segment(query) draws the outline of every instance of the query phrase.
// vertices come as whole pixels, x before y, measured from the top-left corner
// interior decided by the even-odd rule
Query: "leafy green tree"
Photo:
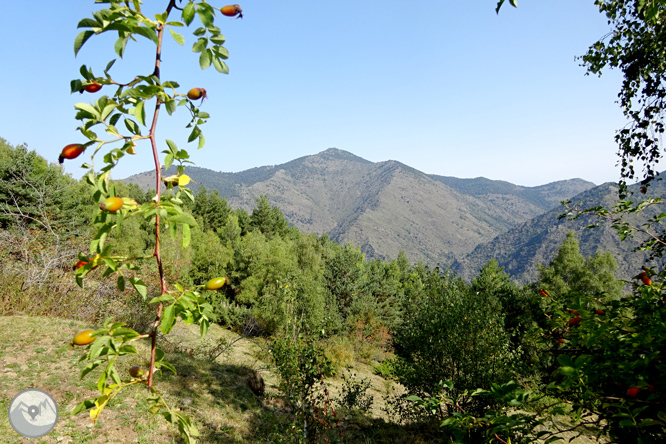
[[[277,206],[271,208],[267,195],[263,195],[255,200],[256,207],[253,211],[250,217],[250,227],[257,229],[269,238],[276,236],[285,237],[289,231],[289,224],[280,210]]]
[[[365,281],[364,265],[365,257],[358,247],[355,248],[353,244],[349,243],[341,247],[328,250],[332,254],[325,258],[324,280],[326,289],[329,294],[327,298],[330,311],[337,309],[342,320],[345,323],[352,313],[354,301],[361,298],[361,293],[364,289]],[[340,325],[338,328],[348,329],[350,325]],[[329,328],[335,328],[332,324]]]
[[[517,356],[505,328],[504,316],[499,301],[492,294],[475,292],[462,280],[446,274],[441,277],[438,271],[430,273],[431,277],[421,293],[408,303],[402,323],[395,333],[393,341],[396,355],[395,372],[398,379],[413,395],[433,395],[437,393],[440,380],[452,380],[454,394],[458,395],[475,388],[488,388],[494,383],[507,382],[514,374],[514,364]],[[469,397],[461,399],[462,406],[468,411],[482,412],[486,407],[480,400]],[[441,410],[438,415],[445,414]]]
[[[540,264],[538,265],[539,277],[538,285],[549,292],[562,295],[570,291],[588,294],[604,293],[612,298],[618,298],[622,296],[623,282],[615,278],[614,272],[617,268],[617,263],[609,252],[597,252],[593,257],[584,258],[580,252],[579,245],[574,233],[570,231],[552,262],[546,267]]]
[[[0,138],[0,228],[6,228],[10,225],[18,223],[35,228],[47,230],[54,233],[62,228],[72,232],[82,233],[87,231],[87,224],[92,218],[94,203],[85,187],[70,177],[63,174],[61,168],[49,163],[34,151],[29,151],[26,145],[11,146],[5,139]]]
[[[495,299],[499,302],[499,308],[504,316],[504,329],[510,337],[515,348],[524,348],[524,341],[528,333],[534,329],[536,318],[542,314],[537,294],[530,288],[520,289],[509,277],[498,264],[496,260],[491,259],[480,271],[478,276],[471,283],[471,289],[474,293]]]
[[[227,203],[226,199],[220,197],[219,193],[216,189],[211,193],[202,185],[195,194],[194,203],[192,210],[192,214],[199,220],[204,231],[211,230],[216,232],[222,229],[225,225],[231,210]]]

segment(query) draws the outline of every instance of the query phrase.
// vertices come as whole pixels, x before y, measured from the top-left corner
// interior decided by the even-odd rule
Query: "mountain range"
[[[224,173],[197,167],[188,167],[187,172],[198,185],[217,190],[232,207],[253,210],[256,197],[266,194],[272,205],[277,205],[290,223],[305,232],[326,233],[339,243],[353,242],[370,258],[394,259],[402,249],[412,262],[422,261],[431,265],[447,267],[466,278],[472,277],[492,256],[518,281],[528,282],[535,279],[536,263],[548,263],[570,229],[578,232],[583,254],[592,254],[602,248],[612,252],[620,264],[619,277],[625,277],[641,259],[629,251],[637,244],[621,243],[609,226],[593,230],[582,230],[590,221],[557,221],[557,216],[565,211],[560,201],[569,200],[610,205],[618,198],[616,184],[597,185],[581,179],[563,180],[535,187],[526,187],[484,178],[465,179],[427,174],[396,161],[371,162],[346,151],[331,148],[315,155],[305,156],[280,165],[259,167],[236,173]],[[154,172],[148,172],[128,177],[124,182],[135,183],[147,190],[154,185]]]

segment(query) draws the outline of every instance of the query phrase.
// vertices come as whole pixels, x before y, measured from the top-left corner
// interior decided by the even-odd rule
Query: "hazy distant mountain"
[[[516,281],[524,283],[535,281],[537,277],[537,263],[549,264],[569,231],[574,231],[579,242],[582,255],[589,257],[599,251],[610,251],[618,263],[616,277],[628,280],[639,272],[648,255],[643,252],[633,252],[643,239],[640,234],[634,239],[628,239],[622,242],[610,223],[602,223],[600,227],[593,229],[585,229],[586,226],[596,223],[599,219],[586,216],[576,220],[558,219],[559,215],[565,212],[565,208],[560,206],[511,229],[488,242],[480,244],[469,254],[456,261],[450,269],[465,278],[470,279],[478,274],[478,270],[494,257]],[[572,198],[572,204],[579,204],[579,208],[588,208],[601,205],[610,209],[618,200],[618,186],[613,183],[606,183],[582,193]],[[666,196],[666,187],[663,181],[655,181],[649,193],[656,196]],[[638,185],[628,188],[636,194],[632,198],[639,201],[642,195],[638,191]],[[638,225],[636,218],[630,218],[626,220]],[[645,214],[654,214],[656,210]]]
[[[422,260],[431,264],[441,263],[446,266],[469,253],[478,245],[489,241],[498,235],[551,209],[564,200],[593,187],[593,183],[577,179],[562,181],[537,187],[523,187],[500,181],[492,181],[484,178],[460,179],[426,174],[397,161],[371,162],[342,150],[332,148],[318,154],[299,158],[281,165],[260,167],[236,173],[222,173],[202,168],[188,167],[187,172],[197,183],[219,191],[232,207],[241,207],[250,211],[254,206],[254,198],[266,193],[271,203],[278,206],[293,225],[306,232],[328,233],[331,238],[343,243],[351,241],[360,246],[369,257],[394,258],[403,249],[411,261]],[[124,179],[146,188],[154,185],[154,173],[144,173]]]

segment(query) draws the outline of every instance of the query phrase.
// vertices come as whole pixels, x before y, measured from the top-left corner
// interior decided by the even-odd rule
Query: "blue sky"
[[[162,79],[179,81],[184,94],[190,87],[205,87],[210,97],[201,108],[212,116],[203,129],[208,144],[201,150],[188,146],[193,161],[199,166],[226,172],[282,163],[335,146],[372,161],[396,160],[428,173],[465,178],[482,176],[528,186],[577,177],[598,183],[619,179],[614,133],[625,121],[615,101],[622,81],[618,72],[606,72],[602,77],[588,76],[575,58],[610,29],[591,0],[521,1],[517,10],[507,3],[497,16],[494,1],[362,0],[358,2],[248,0],[242,3],[244,20],[233,20],[220,16],[217,22],[227,39],[229,75],[199,68],[197,54],[190,52],[194,37],[183,28],[187,43],[181,48],[170,39],[163,52]],[[15,144],[24,143],[55,163],[62,146],[83,141],[76,131],[74,104],[104,94],[69,94],[69,83],[84,62],[100,73],[113,57],[114,36],[91,38],[75,59],[72,47],[78,21],[97,8],[92,0],[61,2],[8,2],[0,16],[3,105],[0,109],[0,136]],[[112,71],[121,82],[152,71],[154,45],[144,40],[128,47],[125,59],[117,61]],[[187,111],[181,108],[174,118],[162,113],[157,139],[171,138],[182,148],[187,147]],[[119,179],[154,167],[147,143],[138,147],[139,153],[118,166],[112,175]],[[65,163],[66,171],[80,178],[79,159]],[[147,7],[168,3],[164,0],[148,0]],[[219,8],[224,3],[208,1]]]

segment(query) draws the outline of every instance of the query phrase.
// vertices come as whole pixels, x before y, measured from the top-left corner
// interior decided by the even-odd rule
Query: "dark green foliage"
[[[326,430],[335,426],[335,419],[336,413],[330,401],[328,389],[324,381],[324,377],[331,374],[332,368],[331,363],[324,354],[322,349],[311,338],[297,337],[278,337],[270,344],[270,352],[272,359],[280,378],[280,387],[290,405],[293,407],[293,421],[290,430],[295,442],[302,443],[329,442],[323,441]]]
[[[611,254],[606,252],[597,252],[593,257],[584,258],[580,252],[578,243],[573,232],[569,232],[566,239],[559,249],[556,256],[547,268],[539,264],[539,279],[538,286],[554,294],[562,294],[572,291],[589,294],[597,294],[604,293],[611,298],[617,298],[621,297],[624,283],[615,278],[614,272],[617,268],[617,264]]]
[[[371,387],[371,383],[369,379],[365,378],[360,378],[354,373],[342,374],[343,383],[340,394],[337,400],[339,406],[348,410],[358,410],[366,412],[372,407],[373,401],[372,396],[367,394],[367,390]]]
[[[211,230],[215,232],[222,230],[226,223],[231,210],[227,203],[226,199],[220,197],[219,193],[216,189],[210,194],[205,187],[201,186],[197,191],[192,209],[192,213],[198,220],[203,231]]]
[[[333,249],[332,254],[326,257],[325,265],[324,278],[325,286],[330,296],[329,300],[335,301],[336,307],[339,312],[343,322],[351,315],[354,303],[359,299],[364,285],[364,271],[363,267],[365,258],[362,252],[352,244],[348,244],[336,249]],[[342,325],[338,328],[344,328]]]
[[[87,190],[71,177],[63,175],[60,167],[49,163],[34,151],[29,151],[25,144],[14,147],[0,137],[0,228],[6,228],[13,224],[20,223],[33,228],[49,230],[65,229],[69,231],[79,231],[91,217],[92,202],[88,196]]]
[[[276,236],[280,236],[284,237],[289,231],[289,224],[278,207],[271,207],[267,195],[263,195],[255,201],[256,207],[253,211],[250,217],[250,226],[254,229],[258,230],[269,238]]]
[[[427,274],[422,291],[412,295],[407,302],[402,324],[394,336],[394,345],[396,354],[395,373],[399,380],[412,393],[433,395],[437,390],[438,383],[442,380],[452,380],[456,395],[466,390],[477,388],[488,388],[494,382],[507,382],[513,375],[517,354],[505,329],[505,318],[500,301],[492,294],[474,291],[461,280],[447,274],[442,276],[435,270]],[[483,410],[486,406],[474,399],[463,399],[463,407]]]
[[[529,288],[522,289],[512,282],[509,277],[498,264],[495,260],[491,260],[486,266],[482,268],[479,274],[472,282],[472,292],[497,300],[504,315],[504,330],[509,336],[515,348],[522,347],[525,336],[535,327],[535,319],[541,315],[540,302],[538,294]]]

